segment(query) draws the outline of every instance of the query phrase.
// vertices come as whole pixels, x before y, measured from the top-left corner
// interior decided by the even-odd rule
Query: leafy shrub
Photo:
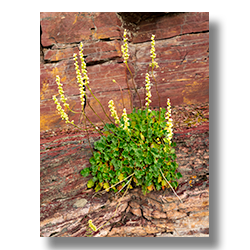
[[[166,110],[163,108],[161,111],[159,120],[159,111],[137,110],[134,109],[132,113],[128,114],[129,122],[129,130],[123,130],[124,120],[122,117],[120,121],[122,126],[116,126],[113,124],[106,124],[104,128],[106,136],[102,136],[99,141],[95,142],[94,147],[95,151],[90,160],[91,167],[83,169],[81,173],[84,177],[90,174],[94,177],[87,182],[88,189],[94,187],[96,192],[103,188],[108,192],[110,188],[116,192],[126,186],[124,181],[116,188],[115,184],[121,182],[129,176],[132,176],[133,181],[130,185],[130,189],[134,186],[141,186],[144,194],[153,190],[165,189],[169,185],[162,175],[163,174],[173,187],[177,188],[178,184],[177,179],[183,176],[177,170],[178,165],[175,160],[176,158],[174,144],[169,144],[167,139],[169,134],[165,117]]]
[[[115,192],[119,191],[123,192],[124,187],[130,188],[141,186],[144,194],[153,190],[165,189],[166,187],[177,188],[178,184],[177,180],[182,177],[181,173],[177,172],[178,165],[175,161],[176,157],[174,148],[175,144],[171,141],[173,134],[172,130],[171,107],[169,98],[167,101],[167,109],[161,108],[158,110],[150,110],[151,87],[150,78],[154,80],[158,96],[160,107],[160,99],[154,74],[154,68],[159,66],[156,61],[154,34],[151,38],[151,56],[152,60],[148,67],[151,68],[151,74],[146,73],[145,80],[146,98],[144,107],[142,106],[140,97],[135,86],[132,74],[127,62],[129,57],[126,30],[124,32],[124,44],[121,48],[123,54],[124,62],[131,75],[132,82],[139,99],[141,105],[141,109],[135,109],[128,115],[124,107],[121,119],[118,117],[113,100],[109,100],[109,108],[114,121],[112,121],[105,111],[98,99],[94,95],[89,86],[86,64],[83,55],[83,44],[81,43],[79,48],[79,52],[81,63],[81,68],[78,64],[77,55],[74,55],[76,73],[79,86],[82,111],[85,118],[95,127],[87,117],[84,110],[86,103],[86,94],[85,90],[87,87],[92,96],[97,100],[105,114],[111,122],[104,125],[104,132],[97,131],[101,134],[100,140],[94,143],[93,155],[90,159],[91,167],[81,170],[81,176],[87,177],[90,173],[93,177],[87,182],[87,188],[94,188],[96,192],[102,189],[107,191],[112,190]],[[53,96],[57,109],[63,120],[79,128],[73,121],[70,121],[67,114],[55,96]],[[65,108],[73,112],[67,103],[59,76],[56,79],[60,96]],[[129,85],[128,86],[129,95],[131,96]],[[130,104],[132,110],[132,98]]]

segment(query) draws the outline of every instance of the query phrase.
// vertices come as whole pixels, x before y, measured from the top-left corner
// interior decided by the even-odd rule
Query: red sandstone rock
[[[122,61],[120,46],[122,34],[120,27],[121,21],[115,13],[66,13],[41,13],[41,42],[42,46],[41,75],[41,131],[55,128],[65,124],[60,122],[53,105],[52,96],[57,93],[57,87],[55,83],[55,76],[59,75],[64,86],[65,94],[75,107],[79,107],[75,101],[79,94],[72,55],[77,52],[80,40],[84,43],[84,53],[87,62],[94,66],[87,67],[89,73],[90,83],[93,91],[103,92],[99,97],[107,96],[113,98],[114,91],[120,88],[111,81],[115,79],[123,88],[127,88],[126,79],[128,79],[130,87],[132,87],[131,76],[122,64],[118,64]],[[209,70],[208,72],[209,52],[208,13],[161,13],[161,15],[155,15],[138,23],[137,31],[131,29],[132,40],[134,44],[129,45],[130,60],[129,65],[135,77],[134,80],[140,94],[141,102],[145,103],[145,92],[144,88],[146,71],[150,62],[150,36],[156,31],[156,46],[157,61],[160,67],[155,73],[162,106],[166,106],[166,99],[171,98],[172,105],[208,102]],[[155,85],[152,90],[152,107],[159,106]],[[134,105],[140,106],[138,97],[133,90]],[[125,106],[129,106],[129,98],[127,98]],[[146,39],[138,40],[142,34]],[[99,100],[105,103],[106,100]],[[177,32],[177,36],[172,32]],[[98,122],[95,118],[94,122]]]
[[[195,163],[190,172],[186,171],[183,165],[188,164],[190,158],[194,155],[196,159],[200,159],[208,164],[208,159],[204,158],[207,146],[203,143],[209,138],[207,134],[196,128],[190,138],[187,131],[179,134],[176,130],[177,151],[179,168],[183,176],[180,180],[180,185],[176,191],[184,203],[180,202],[170,189],[158,192],[154,191],[144,196],[139,189],[131,190],[124,200],[116,215],[113,217],[117,202],[110,194],[98,195],[92,198],[93,190],[86,190],[86,183],[89,178],[83,178],[79,173],[84,166],[89,166],[88,160],[91,155],[87,140],[86,135],[81,132],[64,134],[57,132],[54,137],[44,137],[41,142],[41,236],[45,237],[49,236],[58,237],[70,236],[71,237],[81,237],[86,236],[86,228],[88,220],[91,218],[96,226],[100,226],[112,217],[111,221],[101,230],[93,235],[96,237],[132,237],[157,236],[168,237],[167,233],[171,233],[171,237],[184,236],[192,235],[194,237],[200,237],[207,236],[209,228],[209,182],[208,175],[209,171],[206,165],[200,170],[200,163]],[[192,175],[196,175],[195,181],[190,185],[189,180]],[[97,133],[90,136],[95,140],[99,137]],[[197,136],[194,135],[197,130]],[[149,221],[145,220],[146,217]]]
[[[88,220],[92,219],[94,224],[99,228],[106,221],[110,220],[102,229],[92,235],[96,237],[205,237],[209,235],[209,109],[208,101],[209,71],[209,52],[208,13],[174,13],[151,15],[137,22],[135,29],[114,13],[41,13],[41,83],[40,87],[41,105],[41,195],[40,229],[42,237],[85,237]],[[122,63],[121,50],[122,25],[128,28],[129,39],[130,67],[135,77],[135,83],[143,101],[144,95],[145,72],[150,61],[150,39],[152,34],[156,34],[156,60],[160,67],[155,73],[162,106],[166,106],[166,99],[171,97],[172,110],[174,122],[174,140],[177,144],[176,148],[178,169],[183,174],[176,191],[184,203],[181,203],[170,189],[151,193],[144,196],[139,188],[131,190],[122,202],[116,213],[117,198],[112,197],[112,192],[93,197],[93,190],[86,189],[86,183],[90,177],[83,178],[79,172],[90,165],[89,160],[91,153],[86,134],[73,129],[62,121],[55,108],[52,96],[57,93],[56,75],[60,75],[67,98],[71,107],[80,111],[79,94],[72,55],[77,52],[79,43],[83,41],[84,49],[90,81],[90,86],[103,105],[104,109],[108,112],[107,102],[113,98],[120,116],[123,107],[119,87],[112,80],[116,80],[124,90],[125,105],[130,113],[126,79],[132,87],[132,79]],[[108,121],[101,108],[88,90],[88,100],[102,118]],[[100,121],[87,105],[86,112],[91,121],[100,126]],[[155,85],[152,79],[152,107],[158,107],[158,103]],[[70,119],[74,119],[77,124],[80,119],[79,115],[68,112]],[[91,132],[91,144],[99,138],[99,134]],[[134,105],[139,106],[138,95],[133,91]]]

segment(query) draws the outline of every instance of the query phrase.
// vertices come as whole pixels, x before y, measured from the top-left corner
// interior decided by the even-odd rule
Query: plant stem
[[[111,122],[114,124],[115,124],[110,118],[105,111],[101,103],[100,102],[95,96],[88,85],[89,84],[86,85],[91,94],[99,104],[101,107],[103,111],[106,116],[110,121]]]
[[[169,185],[174,193],[179,199],[182,203],[183,203],[179,196],[177,195],[175,191],[171,185],[165,177],[161,169],[160,170],[160,171],[162,175],[165,180]]]
[[[84,123],[86,130],[88,142],[92,153],[92,156],[94,152],[90,142],[89,135],[86,124],[86,116],[84,110],[83,111],[84,119]]]
[[[133,75],[129,67],[127,62],[125,63],[126,65],[128,70],[129,70],[131,77],[134,88],[139,98],[140,104],[140,108],[142,108],[142,104],[141,101],[140,96],[135,85]]]
[[[154,76],[153,70],[154,66],[152,66],[152,76],[156,85],[156,89],[159,103],[159,123],[160,123],[161,109],[160,110],[161,105],[160,98],[158,90],[157,82]]]
[[[130,177],[134,175],[134,173],[133,173],[121,181],[113,185],[109,188],[110,190],[113,186],[114,187],[124,181]],[[107,191],[105,190],[101,192],[101,194]],[[91,197],[93,198],[98,192]]]
[[[123,110],[125,107],[123,95],[123,92],[121,87],[115,80],[114,82],[119,86],[120,90],[122,99],[123,106]]]
[[[128,91],[130,99],[130,105],[132,111],[133,109],[132,100],[132,96],[130,90],[130,88],[128,83],[127,74],[126,76],[126,82],[128,89]],[[125,62],[125,64],[126,64],[126,63]]]

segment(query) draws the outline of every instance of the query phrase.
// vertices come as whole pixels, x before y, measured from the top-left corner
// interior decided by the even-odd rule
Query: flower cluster
[[[113,116],[115,120],[115,123],[119,125],[120,123],[119,118],[115,109],[114,102],[115,101],[111,100],[107,103],[110,104],[108,106],[110,110],[112,118]]]
[[[94,231],[96,232],[97,230],[96,226],[92,223],[92,220],[89,220],[88,223],[89,223],[89,227]]]
[[[73,120],[70,122],[68,116],[64,110],[61,106],[55,95],[54,94],[53,99],[54,101],[57,106],[56,107],[58,111],[58,112],[61,116],[62,120],[65,120],[66,123],[71,123],[73,126],[74,124],[74,120]]]
[[[125,62],[126,64],[129,57],[128,50],[128,44],[127,42],[128,38],[126,37],[127,33],[126,28],[124,31],[124,45],[121,46],[121,48],[124,60],[124,64]]]
[[[85,94],[86,96],[85,87],[85,83],[83,82],[83,78],[80,71],[77,59],[77,54],[74,54],[74,58],[75,64],[74,62],[77,78],[77,80],[79,88],[80,94],[80,98],[81,102],[82,110],[84,110],[85,100]],[[84,62],[83,55],[82,53],[80,54],[79,52],[82,63],[82,68],[84,67],[83,64]],[[80,51],[82,52],[82,42],[80,46]],[[86,65],[85,66],[86,68]]]
[[[64,104],[65,107],[69,108],[69,104],[66,103],[67,99],[66,97],[65,99],[63,88],[62,90],[62,85],[60,81],[60,78],[57,74],[56,78],[56,82],[58,86],[58,91],[60,95],[61,99],[61,100]]]
[[[129,120],[127,116],[126,109],[125,107],[123,110],[122,118],[123,116],[124,124],[123,129],[129,131],[129,127],[128,129],[129,125],[129,121],[128,123]]]
[[[149,75],[150,74],[146,73],[146,79],[145,77],[146,85],[145,83],[146,91],[146,99],[145,97],[146,102],[145,106],[148,108],[149,108],[149,104],[151,103],[150,97],[151,99],[151,90],[150,92],[151,87]]]
[[[172,121],[173,121],[171,117],[171,107],[170,100],[168,97],[167,102],[167,110],[165,118],[167,122],[166,128],[164,128],[168,131],[168,135],[167,140],[170,146],[171,143],[171,140],[173,136],[173,128],[172,130],[173,125]]]
[[[155,35],[152,35],[151,40],[151,52],[150,50],[151,56],[150,56],[152,59],[152,64],[151,62],[150,67],[154,68],[152,67],[156,66],[157,69],[159,67],[157,62],[154,61],[156,57],[155,50],[155,39],[154,41]]]

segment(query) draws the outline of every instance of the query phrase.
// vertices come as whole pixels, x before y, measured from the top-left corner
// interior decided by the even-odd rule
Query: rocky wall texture
[[[175,122],[174,136],[173,140],[177,143],[176,150],[178,169],[183,176],[179,181],[179,186],[176,191],[184,203],[181,203],[170,189],[165,191],[153,192],[144,196],[139,188],[131,190],[122,201],[115,215],[114,214],[119,197],[114,197],[111,192],[93,197],[94,193],[92,189],[87,189],[86,184],[90,177],[84,178],[78,173],[85,167],[90,166],[89,160],[91,153],[86,134],[75,130],[56,130],[52,132],[43,132],[41,138],[41,236],[46,237],[81,237],[86,236],[86,228],[88,220],[92,219],[97,228],[110,219],[109,223],[93,236],[100,237],[186,237],[188,236],[203,237],[209,236],[209,140],[208,105],[183,105],[173,109],[173,118]],[[91,144],[99,138],[99,134],[91,133],[90,140]],[[187,113],[191,113],[193,115],[182,117]]]
[[[52,96],[57,93],[57,86],[55,80],[56,75],[59,75],[71,108],[80,111],[79,91],[74,66],[73,54],[78,52],[79,43],[83,42],[83,52],[86,60],[91,89],[103,105],[108,113],[108,100],[113,99],[120,115],[123,107],[119,85],[113,83],[113,78],[117,81],[122,89],[126,108],[130,111],[127,81],[131,88],[132,83],[130,74],[123,63],[121,48],[123,36],[123,31],[126,27],[128,32],[130,57],[129,64],[133,73],[136,86],[143,104],[145,99],[145,77],[150,61],[150,36],[155,33],[157,61],[160,67],[155,72],[160,100],[159,104],[155,83],[152,89],[152,107],[165,106],[167,98],[171,99],[172,105],[208,103],[209,97],[209,13],[105,13],[60,13],[41,13],[41,43],[40,47],[41,63],[40,71],[41,75],[40,89],[41,107],[41,116],[40,125],[41,131],[49,130],[67,126],[61,120],[56,111]],[[87,92],[88,100],[97,113],[105,120],[107,119],[95,99]],[[99,119],[87,105],[86,113],[92,122],[98,123]],[[139,106],[139,97],[133,92],[133,106]],[[79,121],[79,115],[69,112],[70,120]]]
[[[40,175],[40,236],[45,237],[86,237],[86,225],[90,218],[98,228],[106,221],[111,221],[93,236],[97,237],[209,237],[209,73],[209,30],[208,13],[75,13],[71,13],[41,13],[41,42],[40,46],[41,90],[41,119],[40,128],[41,132]],[[171,99],[174,124],[174,140],[177,144],[176,148],[177,162],[183,176],[179,181],[179,186],[176,191],[183,203],[169,190],[153,192],[144,196],[138,188],[129,191],[114,214],[119,197],[115,197],[111,192],[93,197],[93,191],[86,188],[86,183],[90,177],[84,178],[80,175],[81,169],[90,166],[89,159],[92,155],[86,134],[65,124],[56,111],[52,96],[58,92],[55,77],[59,75],[71,107],[75,110],[80,110],[79,92],[74,68],[73,53],[77,53],[80,41],[84,44],[84,52],[91,88],[108,113],[108,100],[113,99],[120,115],[122,108],[122,104],[119,86],[114,84],[112,80],[116,80],[122,88],[126,106],[129,113],[129,96],[127,90],[127,81],[131,86],[131,78],[122,61],[121,49],[123,30],[128,29],[130,60],[129,64],[134,75],[134,79],[141,99],[144,99],[144,88],[145,76],[150,58],[150,39],[152,34],[156,34],[156,45],[157,61],[160,67],[155,72],[160,98],[160,106],[165,107],[167,98]],[[106,119],[100,107],[93,97],[87,92],[89,103],[102,118]],[[100,121],[87,105],[86,113],[92,122],[101,127]],[[155,84],[152,89],[152,106],[157,108],[159,104]],[[100,136],[92,131],[90,135],[91,146]],[[70,119],[74,119],[77,124],[80,119],[79,115],[68,112]],[[140,106],[138,96],[133,92],[133,105]]]

